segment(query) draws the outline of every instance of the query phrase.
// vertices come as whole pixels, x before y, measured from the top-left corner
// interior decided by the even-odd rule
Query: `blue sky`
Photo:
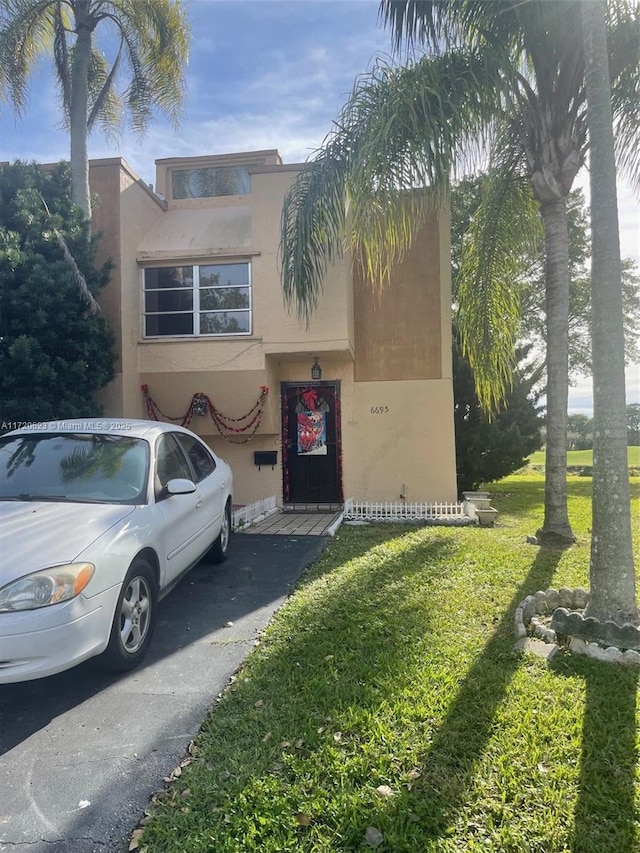
[[[375,55],[389,58],[390,36],[377,23],[378,0],[193,0],[186,4],[192,26],[192,40],[187,78],[187,93],[180,130],[176,131],[160,116],[140,141],[125,130],[117,143],[107,141],[97,132],[89,140],[89,154],[94,158],[121,155],[147,183],[154,183],[156,158],[278,148],[286,163],[303,161],[320,145],[339,109],[347,97],[356,75],[367,70]],[[68,136],[60,125],[57,95],[48,60],[44,60],[32,80],[30,103],[21,121],[4,105],[0,112],[0,161],[19,159],[49,162],[68,158]],[[628,189],[621,184],[619,200],[622,254],[640,262],[640,207]],[[583,377],[571,391],[570,410],[591,413],[590,379]],[[627,374],[628,400],[640,402],[640,369],[636,364]]]

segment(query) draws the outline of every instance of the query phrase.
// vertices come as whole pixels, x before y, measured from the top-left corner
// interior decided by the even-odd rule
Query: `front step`
[[[319,513],[338,512],[343,510],[344,506],[342,503],[336,502],[327,502],[325,503],[289,503],[283,505],[283,513],[293,512],[300,513]]]

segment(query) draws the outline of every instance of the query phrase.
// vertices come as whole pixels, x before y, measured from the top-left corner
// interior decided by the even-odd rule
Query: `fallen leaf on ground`
[[[384,798],[388,798],[393,796],[393,792],[391,788],[387,785],[381,785],[376,788],[376,793],[379,797]]]
[[[307,827],[311,824],[311,818],[303,812],[296,812],[295,817],[299,825]]]
[[[169,795],[169,791],[163,789],[155,792],[152,796],[152,801],[161,801],[167,799]]]
[[[134,851],[138,849],[140,840],[143,834],[143,829],[137,829],[133,831],[131,839],[128,850],[130,851]]]

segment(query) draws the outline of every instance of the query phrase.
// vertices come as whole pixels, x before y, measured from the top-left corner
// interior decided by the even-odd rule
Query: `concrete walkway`
[[[286,536],[305,535],[315,536],[330,535],[333,526],[338,524],[341,513],[332,511],[324,512],[286,512],[280,511],[271,515],[262,521],[248,528],[243,533],[249,534],[288,535]]]

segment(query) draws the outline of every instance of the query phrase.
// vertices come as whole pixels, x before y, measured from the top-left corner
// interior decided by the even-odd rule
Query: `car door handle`
[[[201,497],[199,497],[195,505],[195,507],[196,509],[200,507],[203,503],[203,498]]]
[[[220,485],[220,489],[225,489],[227,484],[226,481],[221,481]]]

